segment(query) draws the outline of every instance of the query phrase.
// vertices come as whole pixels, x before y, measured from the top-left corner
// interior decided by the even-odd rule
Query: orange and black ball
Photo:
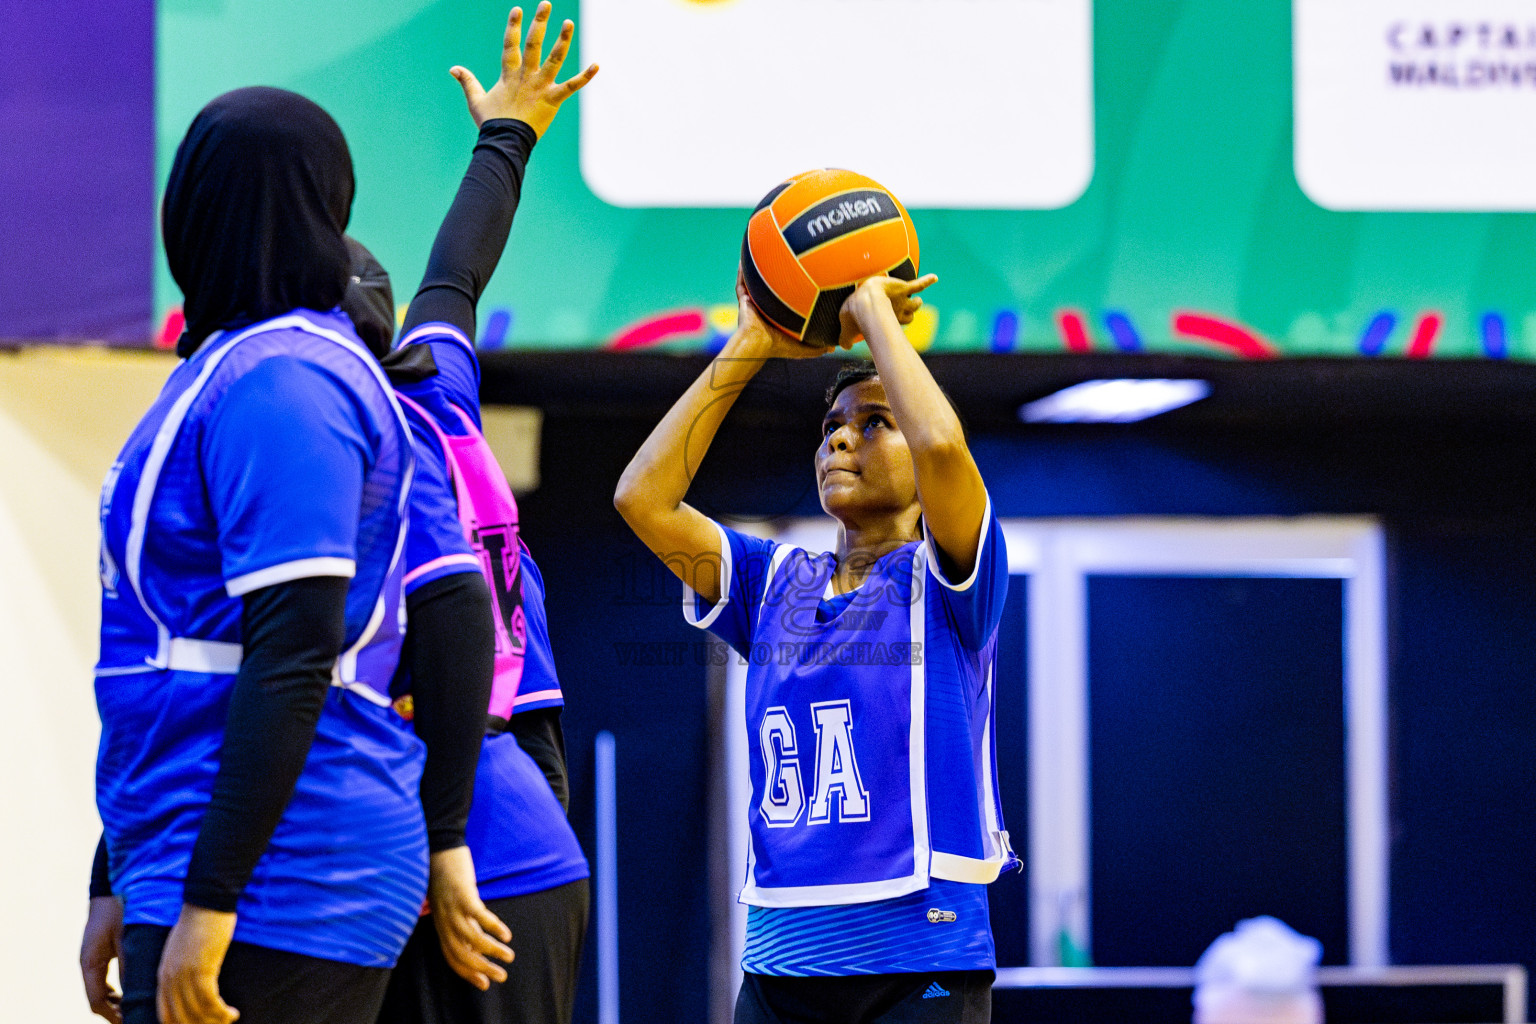
[[[867,177],[846,170],[820,169],[798,174],[767,193],[750,218],[743,244],[742,265],[749,296],[760,314],[783,331],[809,345],[828,346],[838,341],[840,308],[859,282],[877,274],[912,280],[918,275],[919,243],[910,215],[891,192]]]

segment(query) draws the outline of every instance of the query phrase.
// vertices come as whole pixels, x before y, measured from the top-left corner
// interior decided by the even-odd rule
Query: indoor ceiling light
[[[1021,420],[1032,423],[1135,422],[1187,405],[1208,396],[1211,390],[1208,381],[1193,379],[1105,379],[1082,382],[1021,406],[1018,413]]]

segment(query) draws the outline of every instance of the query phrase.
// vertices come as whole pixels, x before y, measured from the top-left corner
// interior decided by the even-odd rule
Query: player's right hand
[[[893,315],[898,325],[904,326],[912,323],[924,301],[917,294],[937,282],[937,275],[931,273],[910,282],[886,276],[871,277],[861,282],[840,308],[840,346],[847,349],[864,338],[877,319],[888,313]]]
[[[830,352],[833,347],[811,345],[796,339],[776,327],[760,314],[751,300],[747,289],[743,272],[739,267],[736,288],[738,303],[738,319],[733,339],[746,343],[749,351],[741,354],[756,358],[785,358],[796,359],[813,358]]]
[[[564,101],[582,89],[598,72],[596,63],[561,84],[556,79],[568,52],[575,28],[573,21],[566,20],[547,58],[541,61],[543,43],[551,7],[546,0],[538,5],[525,44],[520,41],[523,12],[521,7],[512,8],[504,38],[500,78],[489,91],[484,90],[472,72],[460,65],[449,70],[462,87],[472,117],[479,128],[487,120],[502,118],[523,120],[541,137],[551,124]]]
[[[108,983],[107,976],[110,963],[116,959],[121,966],[121,946],[123,927],[123,910],[121,898],[115,896],[90,898],[88,916],[83,935],[79,961],[86,994],[92,1012],[114,1024],[121,1024],[120,993]]]
[[[480,900],[471,852],[467,845],[434,853],[430,857],[429,894],[431,914],[445,958],[455,973],[482,991],[487,990],[492,982],[504,982],[507,976],[505,969],[487,958],[493,957],[509,963],[514,959],[513,950],[504,944],[512,940],[511,930]]]
[[[157,972],[157,1011],[160,1024],[232,1024],[239,1016],[239,1012],[224,1002],[219,991],[218,977],[236,926],[236,914],[216,911],[184,903],[179,918],[166,940]]]

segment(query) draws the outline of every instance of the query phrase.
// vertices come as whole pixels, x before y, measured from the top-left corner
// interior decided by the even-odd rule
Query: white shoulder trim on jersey
[[[318,556],[290,561],[248,573],[226,580],[226,590],[230,597],[239,597],[258,589],[299,579],[318,577],[336,577],[351,578],[356,575],[356,560],[340,557]]]
[[[967,591],[975,584],[990,532],[992,517],[992,505],[988,494],[980,529],[980,534],[976,558],[971,572],[967,579],[958,584],[951,584],[944,576],[937,557],[929,558],[930,574],[945,588],[955,592]],[[938,550],[924,521],[924,540],[929,551],[937,555]]]
[[[451,338],[463,345],[474,355],[475,347],[459,329],[447,323],[434,321],[416,327],[401,339],[396,348],[402,348],[408,345],[418,343],[426,339],[445,336]]]
[[[730,600],[733,570],[732,552],[727,533],[720,523],[711,521],[718,533],[721,553],[720,598],[701,619],[697,614],[696,592],[684,581],[682,592],[682,607],[685,620],[688,624],[701,629],[708,629],[719,616]]]

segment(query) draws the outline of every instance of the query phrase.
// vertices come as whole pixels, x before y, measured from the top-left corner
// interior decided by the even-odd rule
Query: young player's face
[[[823,440],[816,454],[816,472],[822,507],[839,520],[877,514],[898,514],[909,510],[917,501],[915,472],[910,449],[893,415],[882,383],[876,377],[845,388],[823,418]]]

